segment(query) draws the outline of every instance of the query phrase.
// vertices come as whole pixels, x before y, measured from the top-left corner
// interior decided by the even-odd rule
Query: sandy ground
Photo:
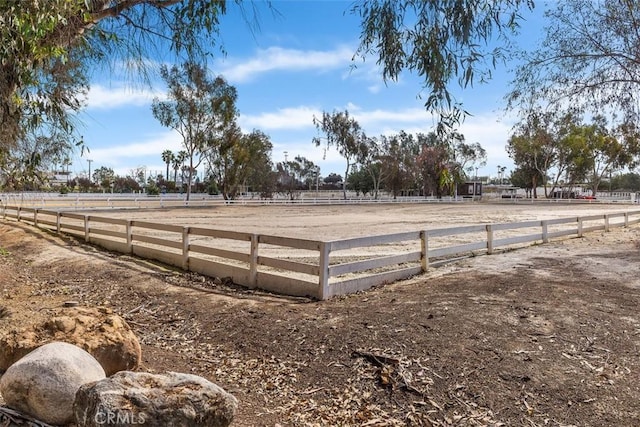
[[[0,224],[0,278],[5,315],[0,318],[0,330],[46,317],[49,310],[72,298],[87,306],[109,306],[128,320],[143,344],[143,371],[159,372],[170,370],[199,374],[230,390],[241,402],[233,426],[376,426],[431,425],[498,426],[640,426],[640,357],[637,349],[640,344],[640,272],[640,227],[620,228],[493,255],[465,258],[407,280],[353,295],[317,302],[250,291],[127,256],[107,253],[69,238],[60,237],[8,220]],[[618,212],[634,206],[610,205],[469,205],[372,206],[307,208],[283,207],[264,209],[248,207],[116,213],[175,223],[204,223],[220,228],[305,237],[321,234],[330,238],[412,230],[438,226],[561,217],[588,213]]]
[[[291,237],[327,240],[383,234],[475,224],[513,222],[540,219],[562,218],[580,215],[594,215],[640,209],[638,205],[571,203],[542,203],[534,204],[530,202],[508,203],[468,203],[391,204],[314,206],[281,205],[277,206],[219,206],[208,208],[180,208],[161,210],[97,210],[95,215],[121,218],[127,218],[172,224],[202,226],[225,230],[231,230]]]

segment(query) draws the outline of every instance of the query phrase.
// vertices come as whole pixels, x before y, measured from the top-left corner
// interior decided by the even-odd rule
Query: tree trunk
[[[191,188],[192,190],[193,172],[194,169],[193,164],[193,157],[190,158],[189,168],[188,175],[187,173],[188,179],[187,185],[186,200],[188,201],[190,200]]]
[[[350,167],[350,163],[348,158],[347,160],[347,166],[345,172],[345,176],[343,179],[343,199],[345,200],[347,199],[346,192],[346,184],[349,171]]]
[[[0,122],[2,125],[2,132],[0,132],[0,149],[7,149],[15,146],[19,138],[20,126],[20,113],[13,101],[17,87],[15,71],[11,62],[0,67],[0,99]]]

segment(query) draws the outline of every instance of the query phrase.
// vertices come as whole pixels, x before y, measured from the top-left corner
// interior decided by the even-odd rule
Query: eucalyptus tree
[[[461,134],[460,137],[454,145],[453,148],[453,155],[454,159],[459,165],[459,169],[467,173],[471,173],[475,168],[479,166],[481,167],[486,165],[487,157],[487,153],[480,143],[466,143],[464,138]]]
[[[181,136],[183,147],[187,157],[187,190],[186,199],[189,200],[190,196],[194,170],[202,163],[206,151],[210,149],[209,144],[226,128],[234,121],[237,115],[235,104],[237,97],[236,89],[228,84],[221,76],[210,78],[205,67],[199,64],[191,62],[185,62],[181,67],[175,66],[169,68],[163,65],[160,72],[168,87],[168,98],[164,100],[154,99],[152,106],[153,115],[161,124],[174,130]]]
[[[7,190],[34,190],[41,189],[47,182],[49,178],[49,171],[55,168],[57,164],[67,165],[71,162],[68,157],[69,151],[73,149],[73,145],[63,132],[45,127],[41,127],[21,137],[21,144],[0,151],[0,188]]]
[[[377,199],[377,195],[374,189],[374,185],[371,174],[366,170],[363,167],[359,168],[356,166],[350,175],[347,184],[350,191],[355,191],[357,196],[361,192],[364,196],[368,193],[372,193]],[[376,163],[374,167],[380,167],[380,163]]]
[[[538,170],[528,165],[517,165],[513,172],[510,174],[509,180],[513,186],[525,189],[527,197],[532,198],[537,198],[536,189],[537,183],[543,181]]]
[[[558,140],[555,127],[556,118],[554,114],[543,112],[535,112],[528,115],[524,120],[517,124],[514,132],[507,142],[507,152],[517,166],[527,170],[533,169],[537,170],[539,174],[529,174],[533,181],[532,185],[534,189],[534,198],[538,197],[536,189],[539,184],[543,185],[546,198],[548,195],[547,178],[550,169],[554,166],[557,156]]]
[[[216,46],[220,17],[227,12],[229,1],[191,0],[23,0],[19,1],[3,0],[0,4],[0,121],[3,125],[0,147],[15,145],[26,131],[32,129],[35,118],[55,122],[70,132],[73,124],[68,114],[79,109],[78,97],[82,95],[82,86],[86,86],[89,66],[101,65],[123,65],[135,75],[149,70],[150,58],[161,59],[179,58],[203,59],[212,46]],[[234,0],[235,5],[247,10],[241,0]]]
[[[640,48],[640,34],[638,30],[640,19],[640,6],[637,1],[621,0],[564,0],[545,12],[546,23],[546,37],[533,51],[523,54],[523,64],[518,69],[508,98],[511,108],[521,108],[528,112],[532,105],[541,105],[555,109],[570,105],[583,111],[602,112],[615,111],[627,120],[637,119],[639,114],[640,62],[638,55]]]
[[[594,197],[604,177],[612,175],[614,171],[628,167],[633,167],[638,164],[637,157],[640,153],[640,130],[635,123],[627,123],[610,128],[606,119],[601,116],[595,116],[590,125],[581,126],[581,135],[585,142],[586,147],[587,163],[590,167],[589,181],[592,193]]]
[[[381,185],[393,195],[394,199],[401,194],[403,190],[412,190],[418,187],[420,179],[420,174],[416,162],[417,157],[420,151],[419,144],[414,136],[401,130],[397,135],[381,136],[379,141],[381,168],[381,173],[385,178]]]
[[[453,159],[453,146],[448,138],[439,137],[434,131],[427,134],[418,134],[417,139],[420,146],[420,152],[416,159],[416,163],[421,173],[423,190],[425,196],[429,194],[432,196],[442,197],[446,193],[452,194],[459,170],[459,166]]]
[[[262,191],[268,187],[260,185],[260,181],[270,179],[271,163],[270,157],[272,148],[272,144],[269,137],[261,131],[255,130],[248,134],[243,134],[240,128],[234,123],[226,128],[214,142],[210,142],[209,149],[206,154],[210,169],[211,178],[215,181],[225,200],[236,199],[243,190],[250,186],[261,186]]]
[[[92,175],[93,182],[96,182],[104,191],[108,191],[112,189],[112,185],[115,183],[116,175],[113,169],[105,166],[102,166],[96,169],[95,169]]]
[[[365,183],[367,187],[371,183],[371,190],[375,199],[379,198],[379,193],[382,183],[390,173],[390,169],[385,169],[381,164],[381,159],[383,156],[383,146],[379,142],[377,138],[370,138],[365,136],[359,147],[357,158],[357,163],[361,165],[360,174],[367,174],[368,178],[359,177],[356,182]]]
[[[251,25],[256,23],[257,2],[196,0],[24,0],[20,1],[2,0],[0,4],[0,121],[7,131],[3,133],[2,145],[14,144],[27,123],[23,119],[26,109],[33,109],[33,116],[70,123],[64,116],[76,102],[78,92],[66,89],[57,83],[77,73],[76,77],[87,78],[87,65],[99,64],[124,65],[135,74],[148,71],[149,58],[200,61],[216,46],[220,20],[232,3],[243,9]],[[516,28],[520,9],[533,6],[532,0],[362,0],[354,3],[351,12],[361,17],[360,44],[354,56],[366,60],[371,56],[377,57],[384,80],[397,80],[403,71],[416,72],[423,80],[427,109],[439,113],[445,124],[457,120],[464,111],[450,93],[449,85],[456,78],[462,87],[488,79],[495,63],[504,57],[505,37]],[[55,69],[60,65],[70,64],[71,57],[78,60],[78,67]],[[46,79],[54,83],[49,90],[44,88]]]
[[[340,111],[335,111],[332,113],[323,112],[321,120],[314,116],[313,122],[318,131],[322,131],[325,136],[323,137],[318,136],[313,138],[313,142],[317,147],[325,143],[327,148],[335,146],[338,152],[346,160],[345,178],[343,182],[343,196],[346,201],[346,182],[348,178],[350,169],[357,159],[358,155],[361,151],[361,147],[366,138],[358,122],[345,110],[344,112]]]
[[[356,56],[366,59],[370,55],[377,57],[377,63],[381,68],[384,81],[397,81],[403,72],[416,73],[422,80],[426,109],[439,115],[438,133],[454,127],[467,114],[462,105],[451,93],[452,83],[464,88],[475,83],[489,80],[496,64],[509,56],[508,38],[517,30],[521,11],[533,7],[533,0],[359,0],[352,9],[362,17],[360,43]]]
[[[277,185],[276,185],[278,192],[285,194],[290,200],[296,199],[299,195],[303,184],[299,181],[297,176],[301,166],[299,163],[291,160],[284,160],[286,161],[276,163],[277,176]]]

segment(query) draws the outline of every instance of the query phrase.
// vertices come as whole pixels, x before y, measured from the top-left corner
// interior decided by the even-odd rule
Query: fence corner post
[[[428,241],[428,231],[424,230],[420,232],[421,242],[421,267],[423,272],[427,272],[429,267]]]
[[[331,246],[331,242],[321,242],[319,247],[320,251],[319,264],[319,299],[324,300],[328,299],[331,295],[330,296],[329,279],[329,261]]]
[[[87,243],[90,241],[90,235],[89,237],[90,229],[90,225],[89,227],[90,221],[90,215],[84,215],[84,238]]]
[[[548,244],[550,240],[548,234],[548,220],[543,220],[541,221],[542,231],[542,242],[546,244],[547,242]]]
[[[182,269],[189,271],[189,237],[190,227],[184,225],[182,232]]]
[[[492,224],[488,224],[486,225],[487,239],[487,254],[490,255],[492,254],[494,249],[493,237],[493,226]]]
[[[127,219],[126,222],[126,229],[125,231],[126,235],[126,239],[127,251],[129,254],[133,254],[133,242],[132,225],[133,221],[131,219]]]
[[[249,288],[252,289],[256,288],[258,284],[257,281],[258,259],[259,239],[260,236],[257,234],[252,234],[251,236],[249,264]]]
[[[579,238],[583,237],[583,221],[581,217],[578,217],[577,219],[578,223],[578,227],[577,234]]]

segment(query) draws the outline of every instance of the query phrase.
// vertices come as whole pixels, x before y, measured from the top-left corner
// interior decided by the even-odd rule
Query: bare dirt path
[[[233,426],[389,426],[412,425],[601,426],[640,426],[640,314],[640,227],[588,234],[584,238],[563,240],[510,252],[461,260],[414,278],[355,295],[319,302],[271,295],[218,284],[213,279],[187,274],[131,257],[106,253],[68,238],[62,238],[12,221],[0,223],[0,306],[7,310],[0,320],[0,330],[47,315],[48,310],[71,298],[89,306],[106,305],[128,319],[143,343],[143,370],[157,372],[169,370],[195,373],[216,382],[237,396],[241,404]],[[240,222],[262,221],[248,216]]]

